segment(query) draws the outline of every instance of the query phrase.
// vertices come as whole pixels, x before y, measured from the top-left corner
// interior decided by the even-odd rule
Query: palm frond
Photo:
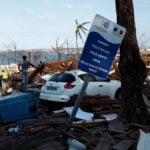
[[[78,24],[78,22],[76,18],[75,22],[77,26]]]
[[[80,38],[82,41],[83,42],[84,41],[82,37],[80,31],[78,34]]]
[[[85,22],[80,25],[83,26],[91,22]]]
[[[86,32],[84,28],[81,28],[80,31],[81,31],[85,34],[88,34],[86,33],[87,29]]]

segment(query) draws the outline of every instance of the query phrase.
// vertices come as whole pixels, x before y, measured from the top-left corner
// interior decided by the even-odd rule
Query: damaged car
[[[42,86],[40,93],[40,100],[43,100],[57,102],[67,102],[69,101],[71,96],[79,94],[84,83],[86,79],[87,73],[79,70],[73,70],[69,71],[59,72],[54,73],[46,83],[44,86]],[[103,79],[99,77],[92,75],[88,75],[90,76],[90,80],[88,84],[87,88],[84,94],[87,95],[105,95],[110,96],[111,99],[119,99],[121,92],[120,87],[121,89],[121,82],[117,80],[105,79]]]

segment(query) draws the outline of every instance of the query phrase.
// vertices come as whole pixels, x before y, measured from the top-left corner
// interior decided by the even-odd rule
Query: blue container
[[[0,118],[1,124],[7,124],[5,123],[15,122],[28,119],[35,119],[39,117],[39,113],[37,99],[37,93],[32,91],[25,91],[27,92],[23,92],[10,95],[6,96],[0,97]]]

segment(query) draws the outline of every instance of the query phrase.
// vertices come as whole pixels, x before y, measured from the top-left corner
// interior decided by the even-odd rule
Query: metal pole
[[[77,98],[74,108],[71,115],[70,116],[67,122],[67,127],[70,127],[75,117],[79,106],[83,97],[88,85],[90,78],[91,77],[87,74],[85,81],[80,92],[80,93]]]

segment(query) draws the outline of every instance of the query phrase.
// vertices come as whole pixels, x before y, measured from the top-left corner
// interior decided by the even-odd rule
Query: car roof
[[[76,73],[77,75],[88,74],[88,73],[81,70],[72,70],[68,71],[64,71],[67,73]],[[103,79],[105,78],[101,78],[101,77],[90,74],[90,75]]]
[[[77,74],[79,75],[82,74],[86,74],[86,72],[79,70],[71,70],[70,71],[66,71],[64,72],[68,73],[72,72]]]
[[[77,75],[88,74],[88,73],[81,70],[75,69],[77,70],[64,71],[64,73],[73,73],[77,74]],[[103,80],[107,80],[101,77],[97,76],[96,76],[91,74],[91,75],[102,79]],[[62,72],[58,72],[56,73],[60,73]]]

